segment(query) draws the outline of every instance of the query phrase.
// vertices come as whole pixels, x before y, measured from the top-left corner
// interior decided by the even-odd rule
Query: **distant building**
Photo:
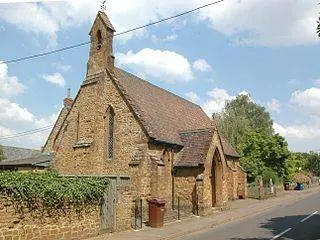
[[[32,149],[21,148],[17,147],[6,146],[2,146],[2,148],[4,152],[5,160],[0,161],[0,170],[28,170],[43,169],[48,167],[51,166],[52,161],[52,157],[51,154],[47,153],[41,153],[41,151]]]

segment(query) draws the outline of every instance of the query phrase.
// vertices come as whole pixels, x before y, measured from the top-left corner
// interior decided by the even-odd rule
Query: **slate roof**
[[[52,163],[52,155],[51,155],[47,153],[38,153],[40,154],[31,157],[18,159],[12,160],[6,160],[0,161],[0,167],[16,167],[21,166],[40,167],[49,167]]]
[[[7,146],[2,146],[6,159],[2,161],[0,161],[0,167],[11,167],[24,166],[43,167],[47,167],[51,165],[52,161],[52,155],[46,153],[42,153],[38,150],[22,148]]]
[[[13,160],[18,159],[31,157],[36,155],[40,154],[40,152],[39,150],[23,148],[8,146],[2,146],[4,153],[6,159],[4,160]]]
[[[196,129],[203,129],[212,128],[212,121],[199,106],[176,95],[152,84],[136,76],[118,68],[115,68],[114,72],[115,76],[115,80],[125,97],[142,123],[148,134],[152,138],[157,141],[161,141],[174,144],[183,145],[180,138],[179,132]]]

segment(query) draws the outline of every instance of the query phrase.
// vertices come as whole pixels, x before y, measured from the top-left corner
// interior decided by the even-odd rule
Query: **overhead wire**
[[[205,8],[222,2],[226,0],[217,0],[219,1],[212,2],[192,9],[184,12],[179,13],[175,15],[168,17],[143,25],[129,29],[119,33],[114,34],[112,37],[115,37],[130,33],[141,29],[167,21],[186,15],[204,8]],[[42,57],[60,52],[80,47],[87,45],[91,43],[91,41],[86,41],[80,43],[61,48],[36,54],[31,55],[17,58],[8,60],[1,61],[0,64],[10,64],[19,62],[31,59]]]
[[[53,126],[54,125],[50,125],[43,127],[21,132],[9,135],[5,135],[0,137],[0,140],[5,140],[17,137],[26,136],[24,135],[29,135],[45,131],[50,130]]]

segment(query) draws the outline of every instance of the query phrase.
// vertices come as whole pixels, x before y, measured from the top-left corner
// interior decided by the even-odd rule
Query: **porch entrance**
[[[212,203],[212,207],[218,206],[221,205],[222,201],[223,178],[223,173],[221,157],[219,152],[217,148],[214,153],[214,154],[211,167],[211,187]]]

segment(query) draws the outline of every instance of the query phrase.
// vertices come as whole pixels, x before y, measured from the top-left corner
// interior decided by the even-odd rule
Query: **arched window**
[[[102,35],[100,30],[98,30],[97,33],[97,50],[100,50],[102,46]]]
[[[115,114],[113,109],[110,105],[107,111],[107,119],[108,123],[107,136],[107,157],[109,158],[113,158],[114,156],[114,130]]]

